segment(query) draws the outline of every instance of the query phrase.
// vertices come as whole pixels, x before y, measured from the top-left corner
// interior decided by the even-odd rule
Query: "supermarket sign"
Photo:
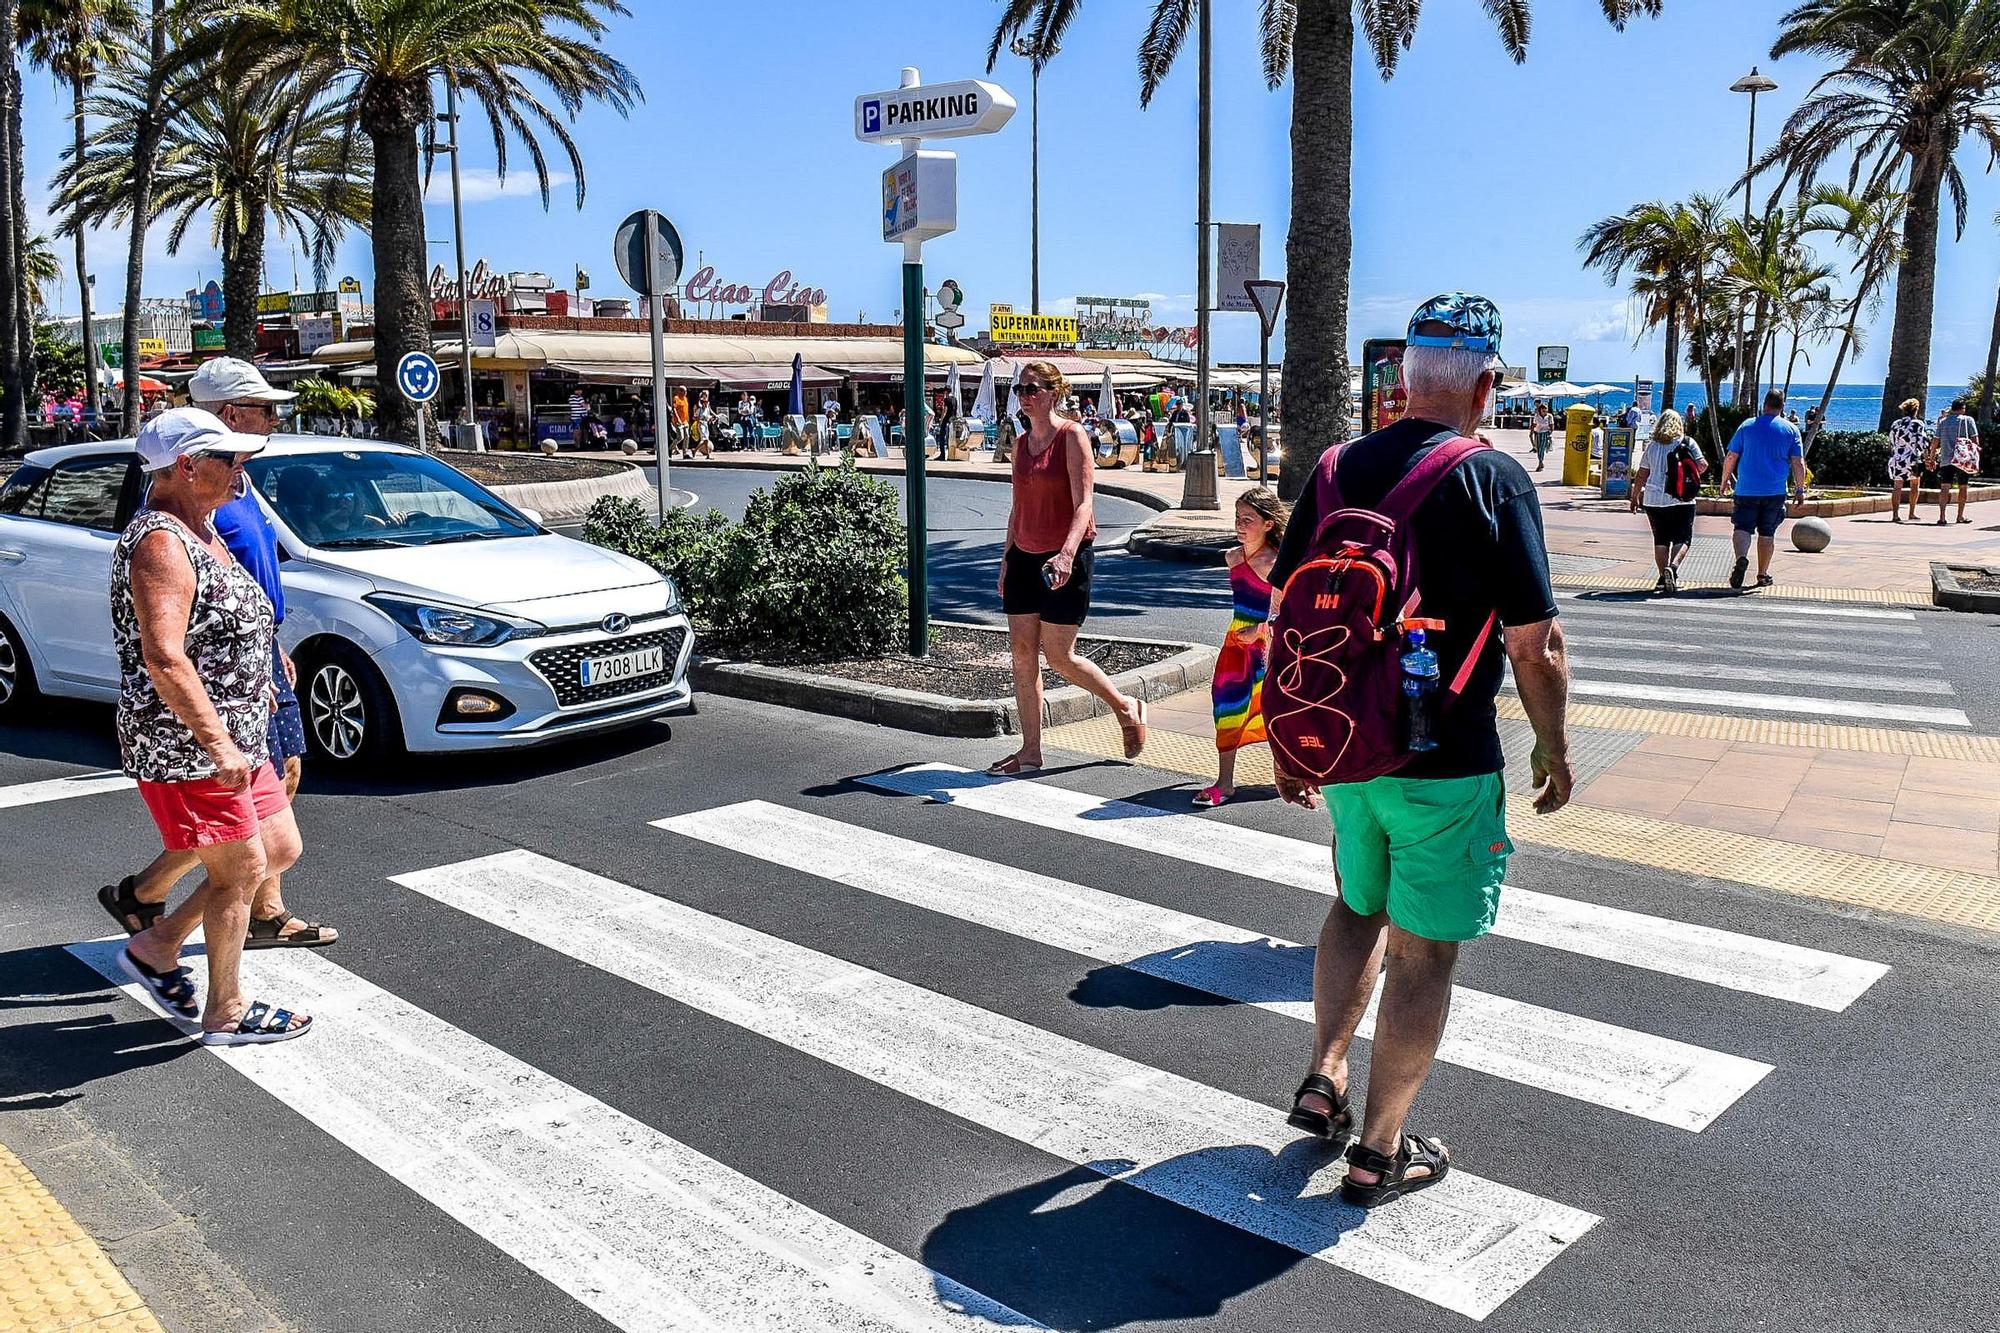
[[[1063,347],[1075,347],[1079,339],[1078,320],[1072,316],[1054,316],[998,312],[992,312],[989,336],[994,343]]]

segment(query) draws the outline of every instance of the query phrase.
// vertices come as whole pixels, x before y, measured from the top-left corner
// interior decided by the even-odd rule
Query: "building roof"
[[[777,337],[671,333],[665,336],[665,359],[669,364],[739,372],[746,367],[777,367],[786,375],[795,354],[811,365],[902,367],[903,341],[893,337]],[[646,333],[506,332],[498,335],[494,349],[474,349],[474,370],[562,369],[593,378],[647,380],[651,373],[650,337]],[[322,365],[349,365],[373,358],[373,341],[328,343],[312,355]],[[926,365],[944,366],[952,362],[977,368],[981,356],[967,348],[926,345]],[[455,362],[461,351],[457,340],[439,342],[434,350],[440,361]]]

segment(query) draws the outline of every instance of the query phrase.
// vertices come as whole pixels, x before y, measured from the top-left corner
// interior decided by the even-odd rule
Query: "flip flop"
[[[1040,772],[1041,763],[1024,761],[1019,754],[1014,754],[1003,758],[990,765],[986,771],[988,776],[1016,776],[1028,773]]]
[[[1136,721],[1128,723],[1121,721],[1120,726],[1123,739],[1124,758],[1135,761],[1142,753],[1147,741],[1148,710],[1146,701],[1142,699],[1138,701]]]

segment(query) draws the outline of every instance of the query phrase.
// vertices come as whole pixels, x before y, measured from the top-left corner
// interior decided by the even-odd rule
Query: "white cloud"
[[[502,198],[540,198],[539,180],[530,168],[511,170],[503,181],[494,170],[483,168],[464,169],[461,174],[461,196],[464,203],[475,204]],[[433,172],[425,195],[426,203],[448,205],[451,201],[451,181],[448,163],[441,163]],[[574,183],[574,177],[567,172],[554,171],[549,174],[552,198]]]

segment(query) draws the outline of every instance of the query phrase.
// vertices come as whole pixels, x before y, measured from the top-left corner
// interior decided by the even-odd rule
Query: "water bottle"
[[[1401,657],[1402,678],[1401,685],[1405,706],[1404,748],[1411,753],[1421,753],[1438,748],[1432,727],[1432,709],[1440,678],[1437,655],[1426,646],[1426,631],[1421,628],[1410,629],[1406,637],[1406,650]]]

